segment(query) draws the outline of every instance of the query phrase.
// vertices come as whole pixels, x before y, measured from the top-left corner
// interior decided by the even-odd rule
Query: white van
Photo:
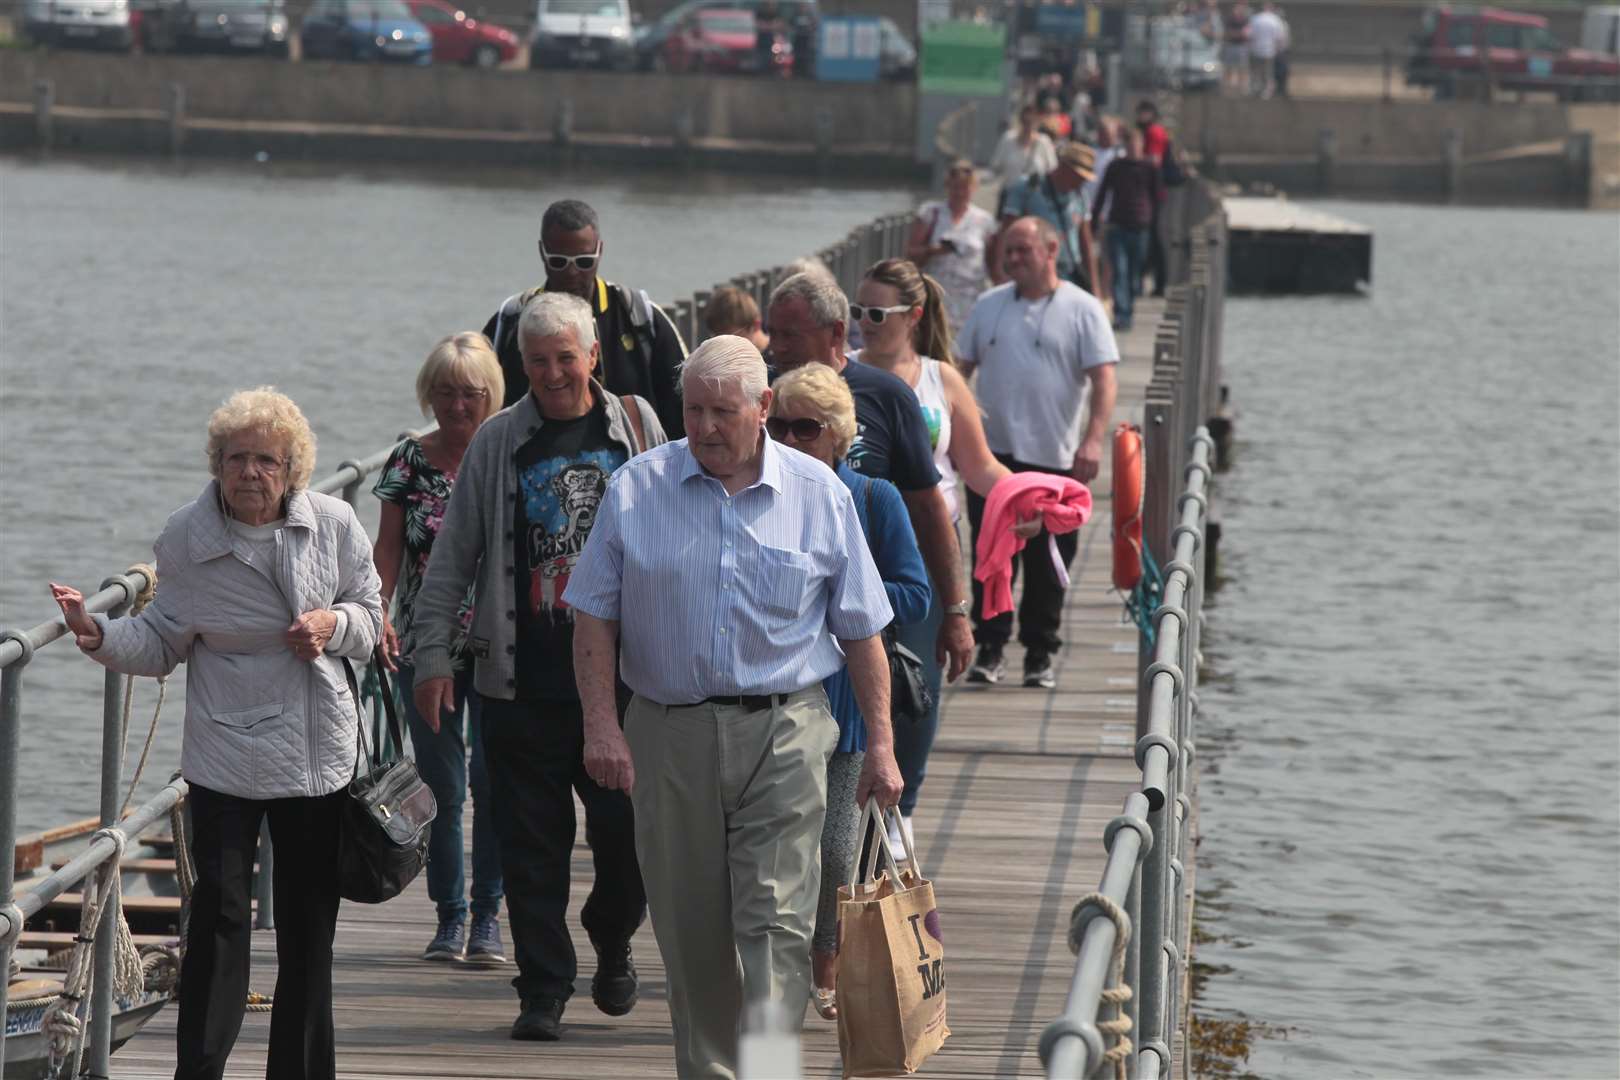
[[[23,15],[24,34],[37,43],[59,47],[76,45],[108,47],[125,50],[132,48],[134,37],[129,0],[25,0]]]
[[[537,0],[535,24],[530,43],[530,68],[599,67],[623,71],[634,67],[635,56],[629,0]]]

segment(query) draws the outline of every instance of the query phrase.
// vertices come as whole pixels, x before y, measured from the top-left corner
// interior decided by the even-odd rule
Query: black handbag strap
[[[403,758],[403,733],[392,691],[382,660],[381,645],[374,649],[373,660],[379,683],[379,692],[388,724],[387,728],[397,760]],[[379,763],[372,756],[365,737],[366,718],[361,705],[356,673],[349,659],[341,658],[357,713],[357,728],[358,738],[356,763],[364,756],[374,764]]]

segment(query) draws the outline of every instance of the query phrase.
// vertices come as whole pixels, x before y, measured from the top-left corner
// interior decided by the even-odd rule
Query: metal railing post
[[[10,961],[24,920],[15,903],[14,888],[16,825],[16,797],[21,718],[20,705],[22,675],[35,650],[31,640],[21,631],[10,631],[0,636],[0,641],[15,641],[21,649],[21,657],[0,670],[0,851],[7,853],[0,865],[0,917],[5,920],[0,929],[0,1018],[5,1016]],[[6,1055],[5,1038],[0,1033],[0,1073],[4,1072]]]
[[[113,889],[101,913],[99,925],[88,929],[95,935],[93,984],[87,1038],[88,1048],[86,1066],[89,1075],[100,1078],[110,1076],[111,1028],[117,926],[121,917],[121,893]],[[125,678],[108,668],[104,674],[102,749],[99,822],[103,828],[117,825],[121,802],[122,771],[124,743],[123,704],[125,692]],[[113,577],[102,582],[101,589],[123,585],[126,599],[109,610],[108,618],[119,618],[127,612],[134,598],[127,577]],[[115,859],[111,874],[122,872]],[[93,887],[88,882],[82,888]]]

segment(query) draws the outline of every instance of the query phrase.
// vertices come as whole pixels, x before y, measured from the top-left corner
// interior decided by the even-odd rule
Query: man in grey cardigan
[[[645,917],[645,896],[635,852],[633,812],[627,794],[596,785],[583,768],[583,717],[572,667],[573,612],[560,598],[595,519],[610,473],[643,449],[666,442],[656,414],[643,399],[611,395],[596,379],[600,358],[594,318],[586,302],[565,293],[541,293],[523,309],[518,336],[530,392],[484,424],[466,451],[417,601],[416,706],[432,726],[454,702],[449,638],[469,583],[477,589],[469,647],[475,661],[474,685],[482,698],[484,745],[518,971],[514,983],[522,1004],[511,1037],[549,1041],[560,1038],[562,1011],[573,990],[577,961],[565,921],[575,827],[573,793],[583,804],[596,877],[580,917],[598,957],[591,997],[600,1010],[615,1017],[631,1011],[638,992],[629,941]]]

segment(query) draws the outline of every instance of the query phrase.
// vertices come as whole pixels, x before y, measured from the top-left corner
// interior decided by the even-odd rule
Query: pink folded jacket
[[[1048,537],[1048,547],[1058,579],[1067,587],[1068,577],[1053,536],[1077,530],[1091,516],[1092,500],[1088,487],[1071,477],[1035,472],[1022,472],[1009,475],[994,486],[987,499],[976,549],[975,578],[983,584],[982,618],[989,619],[1012,610],[1012,580],[1013,558],[1025,547],[1026,541],[1012,531],[1017,522],[1040,514]]]

